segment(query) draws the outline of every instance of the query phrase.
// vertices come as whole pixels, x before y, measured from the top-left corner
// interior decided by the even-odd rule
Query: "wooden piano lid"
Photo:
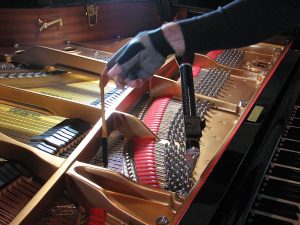
[[[85,43],[90,42],[93,47],[98,44],[97,41],[120,38],[121,39],[132,36],[143,30],[152,29],[158,27],[161,23],[159,20],[156,6],[154,1],[123,1],[119,2],[111,1],[104,1],[106,2],[95,6],[95,13],[97,13],[97,17],[91,18],[94,20],[89,22],[89,16],[87,16],[87,5],[81,4],[58,7],[30,8],[0,8],[0,20],[1,24],[0,35],[0,46],[8,46],[12,47],[18,45],[19,47],[37,45],[56,45],[63,44],[67,40],[79,43]],[[19,7],[16,3],[9,5]]]

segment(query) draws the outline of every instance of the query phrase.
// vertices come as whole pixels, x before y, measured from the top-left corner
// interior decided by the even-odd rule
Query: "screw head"
[[[159,216],[156,221],[156,225],[168,225],[169,224],[169,220],[164,216]]]
[[[243,99],[239,101],[239,106],[244,107],[246,107],[248,103],[247,100],[243,100]]]

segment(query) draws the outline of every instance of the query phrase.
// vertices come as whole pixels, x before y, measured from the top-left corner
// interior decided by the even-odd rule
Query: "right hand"
[[[135,37],[127,44],[118,51],[110,60],[107,64],[103,74],[107,78],[115,80],[116,84],[118,88],[124,88],[125,84],[131,87],[136,87],[140,86],[152,76],[156,70],[160,68],[169,54],[175,53],[174,49],[178,49],[174,43],[168,41],[174,37],[170,31],[174,31],[174,28],[168,31],[165,29],[172,26],[163,26],[162,28],[150,31],[146,31],[139,34]],[[179,31],[181,35],[181,31],[179,30]],[[175,23],[170,24],[174,25]]]

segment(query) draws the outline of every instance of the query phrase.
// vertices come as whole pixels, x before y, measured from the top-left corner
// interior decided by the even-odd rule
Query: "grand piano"
[[[206,12],[229,1],[129,1],[2,1],[0,11],[0,114],[0,224],[190,224],[213,225],[221,224],[262,225],[300,225],[300,165],[299,158],[300,140],[299,57],[297,33],[290,31],[266,41],[236,49],[224,49],[208,52],[195,52],[192,65],[195,105],[202,136],[199,140],[200,152],[192,167],[187,152],[183,107],[182,78],[175,56],[169,56],[165,63],[143,87],[134,89],[127,87],[119,91],[111,80],[106,87],[99,89],[99,81],[105,65],[112,55],[140,31],[154,28],[166,21],[184,18]]]

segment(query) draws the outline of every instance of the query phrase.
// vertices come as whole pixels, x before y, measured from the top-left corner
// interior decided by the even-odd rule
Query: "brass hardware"
[[[169,220],[164,216],[160,216],[160,218],[159,216],[156,222],[157,225],[168,225],[169,224]]]
[[[272,58],[271,62],[272,60],[272,64],[273,64],[277,61],[281,54],[283,50],[281,48],[277,47],[278,48],[273,48]]]
[[[0,62],[4,62],[9,63],[12,61],[12,55],[8,54],[0,54]],[[2,67],[0,68],[6,68],[6,65],[4,64],[0,66]]]
[[[253,122],[257,122],[258,119],[262,112],[264,108],[263,106],[255,105],[255,106],[252,111],[248,118],[247,119],[248,121]]]
[[[99,7],[98,5],[90,4],[85,7],[87,7],[86,14],[88,17],[88,23],[89,27],[92,27],[96,25],[97,24],[98,16],[98,11]]]
[[[261,73],[270,69],[271,65],[271,62],[266,60],[252,59],[254,60],[251,60],[247,62],[246,61],[246,66],[247,70],[255,73]]]
[[[243,107],[243,108],[247,106],[248,102],[248,101],[243,99],[241,100],[240,100],[238,105],[241,107]]]
[[[41,26],[39,29],[40,32],[45,29],[46,29],[51,26],[55,24],[58,24],[59,27],[62,27],[62,19],[60,18],[55,20],[54,20],[50,22],[46,22],[41,19],[38,19],[38,21]]]

